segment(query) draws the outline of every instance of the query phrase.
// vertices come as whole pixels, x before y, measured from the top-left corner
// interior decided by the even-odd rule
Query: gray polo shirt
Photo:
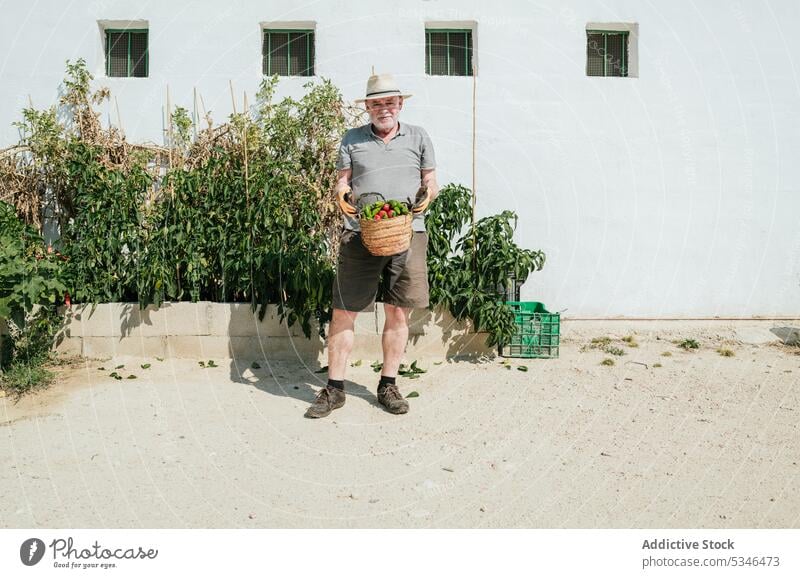
[[[387,199],[407,200],[410,196],[412,203],[421,184],[421,169],[435,169],[435,159],[433,146],[426,131],[420,127],[400,121],[398,131],[387,144],[373,132],[371,124],[348,130],[343,137],[340,147],[336,166],[338,170],[352,169],[351,187],[354,199],[358,199],[361,194],[372,192],[379,192]],[[414,216],[413,227],[414,231],[425,231],[424,214]],[[358,220],[344,216],[345,229],[360,230]],[[369,197],[370,203],[379,197]]]

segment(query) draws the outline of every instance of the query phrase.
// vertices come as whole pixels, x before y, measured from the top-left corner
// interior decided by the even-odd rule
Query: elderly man
[[[333,315],[328,338],[328,382],[306,413],[307,417],[323,417],[345,404],[344,380],[346,364],[354,342],[354,323],[359,311],[373,311],[378,289],[382,289],[386,322],[382,334],[383,366],[377,393],[378,401],[391,413],[400,414],[408,412],[409,405],[397,388],[396,377],[408,337],[408,320],[411,309],[428,307],[428,288],[426,259],[427,243],[424,221],[424,212],[437,193],[434,150],[428,134],[421,127],[399,122],[398,117],[409,94],[402,94],[391,75],[373,75],[368,80],[365,98],[356,102],[364,102],[371,123],[348,131],[341,142],[337,164],[338,178],[335,193],[344,218],[344,232],[341,242],[336,276],[333,289]],[[413,236],[409,250],[401,255],[382,257],[371,255],[362,244],[356,210],[349,200],[370,192],[379,192],[387,199],[405,200],[416,195],[418,200],[414,208]]]

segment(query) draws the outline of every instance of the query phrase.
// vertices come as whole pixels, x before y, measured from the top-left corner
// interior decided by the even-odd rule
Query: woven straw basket
[[[412,227],[413,213],[382,220],[359,219],[362,243],[373,256],[393,256],[404,252],[409,249],[413,233]],[[376,193],[366,193],[363,197],[375,195],[383,199],[383,195]]]

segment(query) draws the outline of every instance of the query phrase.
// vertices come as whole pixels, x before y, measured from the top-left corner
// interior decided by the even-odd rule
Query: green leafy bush
[[[106,89],[90,91],[91,77],[83,61],[68,63],[61,111],[25,109],[19,126],[24,135],[24,153],[11,162],[0,157],[0,191],[12,197],[18,215],[37,228],[49,198],[61,236],[58,242],[68,260],[63,264],[45,259],[32,264],[18,244],[3,249],[8,279],[27,279],[8,295],[2,293],[9,316],[13,309],[21,322],[20,312],[36,300],[50,303],[67,288],[75,303],[138,302],[141,307],[175,301],[249,302],[263,319],[267,304],[276,304],[283,320],[300,324],[308,337],[314,320],[322,331],[331,314],[331,291],[342,219],[331,195],[335,183],[337,147],[344,130],[361,122],[361,117],[343,103],[339,90],[327,81],[307,84],[302,98],[275,99],[276,77],[263,80],[252,107],[218,126],[196,127],[185,108],[173,108],[167,147],[129,144],[116,127],[102,128],[92,106],[110,95]],[[448,184],[432,204],[426,221],[429,235],[428,258],[432,306],[443,305],[458,319],[471,319],[476,330],[487,332],[489,345],[503,343],[514,331],[513,313],[502,301],[507,281],[512,276],[520,283],[544,264],[544,253],[519,248],[513,240],[516,215],[508,211],[481,219],[470,229],[471,197],[468,188]]]
[[[49,358],[53,337],[62,324],[56,308],[64,294],[65,286],[62,280],[62,268],[60,255],[48,253],[40,236],[29,226],[22,223],[11,205],[0,201],[0,318],[5,320],[9,334],[2,337],[0,348],[0,380],[4,389],[10,389],[19,393],[49,378],[49,374],[38,367]]]
[[[321,327],[329,319],[333,268],[341,221],[330,196],[336,176],[335,163],[338,141],[351,119],[338,91],[330,82],[308,83],[303,98],[273,101],[277,77],[264,79],[251,110],[231,116],[227,124],[202,130],[194,143],[189,136],[194,128],[186,110],[176,106],[172,116],[172,140],[168,153],[144,148],[124,156],[130,146],[113,134],[96,136],[97,128],[77,135],[61,131],[66,141],[62,153],[72,218],[61,230],[68,263],[69,288],[76,302],[138,301],[141,307],[175,301],[250,302],[263,319],[267,304],[277,304],[280,315],[291,324],[298,322],[309,336],[313,319]],[[68,70],[69,101],[88,126],[92,118],[88,85],[91,75],[73,67]]]
[[[531,272],[541,270],[545,261],[545,253],[521,248],[515,243],[513,237],[517,217],[511,210],[477,220],[474,229],[467,226],[471,218],[471,191],[465,187],[451,184],[443,188],[431,204],[426,223],[429,240],[428,256],[430,299],[431,306],[441,305],[447,308],[457,320],[470,319],[477,331],[487,332],[487,346],[507,343],[516,330],[512,311],[504,302],[508,279],[513,278],[523,284]]]

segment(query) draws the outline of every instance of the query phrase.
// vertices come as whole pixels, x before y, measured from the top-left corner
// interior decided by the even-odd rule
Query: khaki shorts
[[[359,232],[346,230],[341,239],[336,275],[333,286],[333,308],[351,311],[373,311],[376,297],[384,303],[407,308],[426,308],[429,303],[429,291],[426,262],[428,237],[426,232],[414,232],[409,250],[400,255],[388,257],[372,256],[362,244]]]

